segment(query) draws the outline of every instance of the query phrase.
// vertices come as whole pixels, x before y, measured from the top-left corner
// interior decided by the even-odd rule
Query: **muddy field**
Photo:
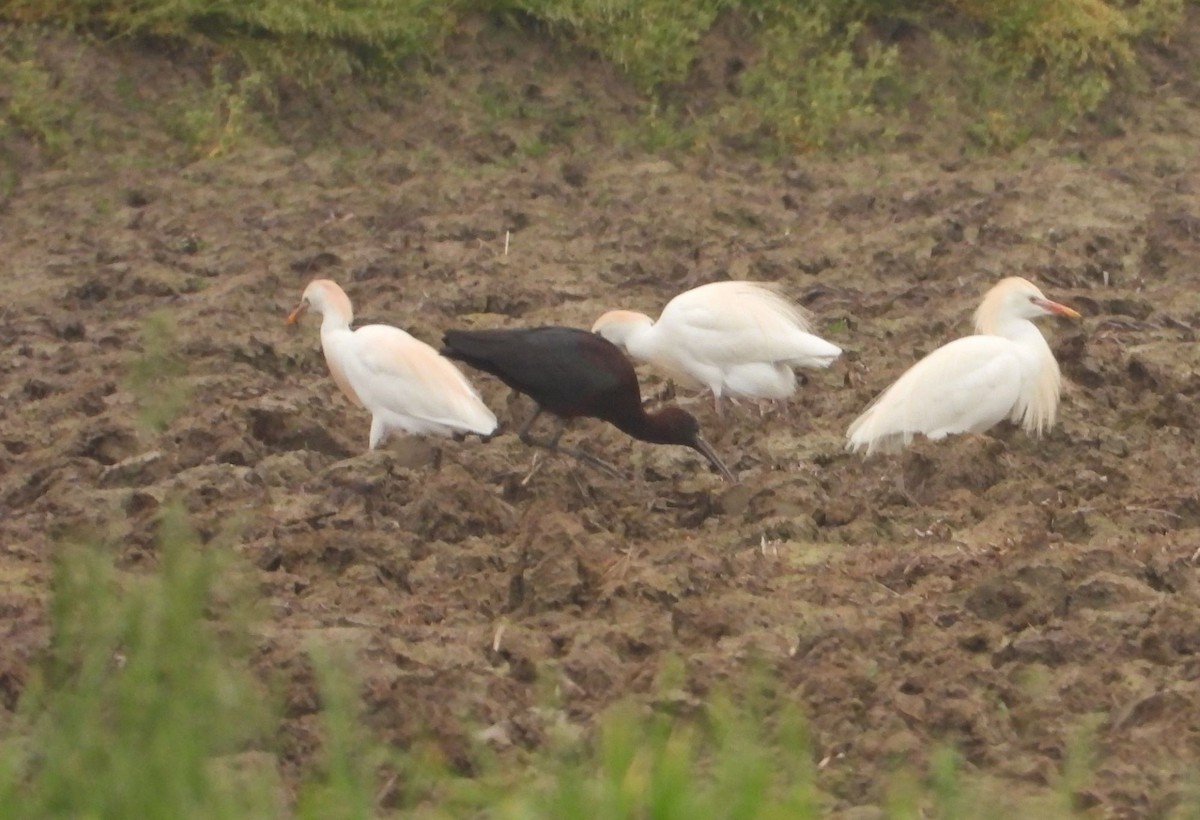
[[[922,763],[940,743],[956,745],[974,771],[1019,794],[1055,783],[1073,736],[1094,729],[1095,779],[1076,797],[1103,817],[1164,816],[1180,800],[1200,757],[1200,512],[1197,445],[1200,222],[1200,97],[1183,76],[1165,75],[1159,94],[1113,135],[1033,144],[1004,159],[897,155],[764,162],[720,150],[670,161],[602,142],[585,118],[548,151],[520,151],[536,119],[490,120],[463,102],[485,83],[511,83],[548,110],[588,110],[597,119],[627,116],[621,95],[601,72],[557,65],[551,55],[481,59],[385,111],[367,108],[334,139],[318,139],[320,111],[283,111],[296,140],[255,143],[216,157],[181,163],[139,109],[121,109],[114,78],[156,76],[149,100],[191,77],[154,57],[91,51],[60,58],[108,96],[131,141],[55,166],[13,142],[23,176],[0,214],[2,439],[0,443],[0,704],[11,710],[48,635],[45,603],[56,540],[71,533],[101,533],[130,571],[156,564],[155,513],[166,499],[181,497],[205,539],[231,528],[269,603],[257,663],[287,679],[287,723],[279,754],[285,778],[318,746],[316,689],[304,650],[316,636],[356,648],[369,723],[396,745],[432,731],[452,760],[465,761],[468,734],[485,727],[500,748],[537,746],[548,726],[538,679],[556,681],[566,720],[583,726],[621,697],[660,698],[653,680],[665,657],[682,657],[688,674],[671,707],[680,709],[763,664],[810,718],[822,786],[836,810],[878,803],[894,765]],[[730,277],[777,281],[814,313],[820,331],[848,351],[831,371],[812,372],[786,416],[742,408],[719,423],[706,399],[688,405],[741,482],[725,486],[693,452],[636,443],[600,423],[577,422],[569,438],[632,472],[624,483],[560,457],[535,458],[511,432],[529,406],[491,378],[469,373],[505,427],[491,442],[401,440],[367,454],[368,418],[338,394],[323,365],[315,320],[289,329],[282,319],[316,275],[340,281],[363,321],[395,324],[434,344],[445,327],[584,325],[618,305],[653,313],[683,288]],[[1023,274],[1085,318],[1042,322],[1067,379],[1059,426],[1041,442],[1009,428],[868,460],[843,452],[844,429],[873,396],[923,353],[969,330],[970,312],[992,281]],[[169,316],[192,400],[161,436],[145,432],[126,378],[149,314]],[[663,383],[643,369],[647,393]]]

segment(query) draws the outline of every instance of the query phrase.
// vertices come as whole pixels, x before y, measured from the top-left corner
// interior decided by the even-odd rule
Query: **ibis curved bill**
[[[983,432],[1007,418],[1037,437],[1055,424],[1061,385],[1060,369],[1044,337],[1031,320],[1049,315],[1079,318],[1077,311],[1047,299],[1037,287],[1023,278],[1010,276],[989,289],[975,314],[976,335],[960,338],[934,350],[910,368],[874,401],[848,428],[846,449],[868,453],[897,451],[910,444],[917,433],[934,440],[965,432]]]
[[[564,451],[599,468],[620,475],[610,465],[586,453],[557,446],[566,419],[590,417],[607,421],[634,438],[651,443],[684,445],[701,453],[728,482],[737,479],[701,435],[697,419],[679,407],[667,407],[653,414],[645,411],[633,365],[616,346],[599,336],[576,328],[547,326],[527,329],[451,330],[444,334],[442,354],[493,375],[513,389],[531,397],[537,404],[537,410],[518,432],[524,443]],[[551,440],[536,440],[528,433],[535,419],[545,410],[559,417],[559,424]]]
[[[401,329],[384,325],[367,325],[351,331],[352,305],[344,291],[333,281],[319,278],[306,287],[300,303],[287,317],[288,324],[295,323],[308,308],[323,316],[320,334],[325,359],[335,383],[352,402],[368,410],[372,416],[368,448],[375,449],[395,431],[444,436],[467,433],[490,435],[497,428],[497,419],[463,374],[436,350]]]
[[[643,314],[625,310],[610,311],[598,317],[591,330],[623,348],[632,358],[651,364],[683,386],[709,388],[720,413],[722,396],[783,400],[796,393],[795,367],[828,367],[843,351],[837,346],[813,334],[807,312],[781,296],[775,285],[746,281],[724,281],[700,286],[673,297],[663,309],[657,321]]]

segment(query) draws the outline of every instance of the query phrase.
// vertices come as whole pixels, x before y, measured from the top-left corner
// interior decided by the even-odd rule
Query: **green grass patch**
[[[200,549],[175,510],[163,518],[161,564],[158,573],[139,577],[118,572],[105,549],[75,545],[63,546],[58,556],[51,609],[52,638],[45,659],[23,693],[15,728],[0,744],[0,802],[13,817],[198,817],[262,816],[274,797],[262,782],[240,782],[224,775],[236,755],[263,743],[270,723],[262,696],[244,668],[245,644],[221,629],[209,613],[214,610],[237,623],[238,595],[219,592],[218,579],[230,581],[220,555]]]
[[[736,4],[730,0],[562,0],[500,0],[495,3],[480,2],[474,5],[483,10],[508,16],[519,13],[543,26],[553,36],[593,50],[614,63],[644,92],[653,92],[666,85],[683,81],[687,76],[701,38],[711,28],[720,12]]]
[[[0,106],[0,145],[8,137],[19,135],[40,145],[51,159],[58,159],[68,152],[73,142],[72,131],[76,124],[77,102],[68,91],[60,88],[48,68],[39,61],[32,49],[12,44],[6,48],[0,48],[0,86],[5,104]]]
[[[180,352],[173,318],[168,312],[158,311],[147,317],[142,326],[142,352],[131,361],[127,381],[128,385],[138,402],[140,420],[150,431],[162,431],[187,408],[190,393],[186,378],[186,360]]]
[[[11,817],[168,818],[286,817],[290,810],[273,744],[282,715],[275,697],[250,670],[255,602],[248,574],[219,543],[200,545],[178,508],[168,507],[162,517],[158,568],[154,572],[133,574],[116,569],[110,548],[66,543],[59,550],[51,602],[51,641],[22,695],[16,716],[0,736],[0,804]],[[298,816],[328,818],[373,817],[378,759],[357,721],[355,689],[326,652],[317,647],[313,654],[323,696],[324,749],[296,785]]]
[[[705,145],[715,136],[735,145],[777,152],[886,146],[916,113],[917,128],[949,125],[967,141],[988,150],[1009,148],[1036,134],[1051,134],[1100,108],[1116,89],[1137,75],[1139,42],[1169,39],[1182,23],[1186,0],[953,0],[935,5],[923,0],[368,0],[10,0],[0,12],[0,21],[67,27],[119,38],[151,38],[182,43],[210,53],[214,68],[211,96],[180,117],[180,136],[202,153],[228,151],[250,124],[253,111],[271,108],[273,83],[329,90],[351,81],[415,75],[445,57],[448,38],[476,36],[478,18],[491,19],[562,45],[559,52],[590,51],[615,66],[641,94],[650,124],[640,142],[686,148]],[[44,72],[36,63],[0,57],[0,79],[14,88],[5,122],[60,152],[70,131]],[[744,68],[729,87],[701,88],[689,85],[716,37],[727,37],[734,31]],[[498,92],[483,102],[490,116],[501,117],[519,108],[509,94]],[[657,131],[673,121],[689,135],[683,140],[667,140]]]
[[[145,37],[172,40],[215,50],[219,58],[233,52],[250,67],[270,71],[307,85],[335,81],[350,75],[392,70],[409,57],[436,52],[454,23],[457,4],[430,0],[253,0],[139,0],[8,0],[0,18],[15,22],[65,26],[124,38]]]
[[[792,4],[782,4],[770,14],[763,14],[758,39],[761,50],[760,58],[746,70],[741,84],[746,96],[736,107],[742,112],[742,121],[768,135],[779,147],[800,151],[831,146],[850,147],[866,139],[876,141],[889,119],[880,103],[884,84],[901,71],[898,49],[866,36],[866,17],[846,13],[846,6],[825,0]]]

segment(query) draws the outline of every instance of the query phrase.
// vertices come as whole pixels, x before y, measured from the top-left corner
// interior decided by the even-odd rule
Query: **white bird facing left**
[[[1046,298],[1038,288],[1022,277],[1009,277],[989,289],[975,314],[976,335],[960,338],[937,348],[906,371],[896,382],[875,399],[847,430],[847,450],[895,452],[910,444],[916,433],[937,440],[953,434],[985,431],[1007,418],[1021,425],[1031,435],[1039,436],[1055,424],[1061,385],[1060,369],[1044,337],[1030,320],[1051,314],[1079,319],[1079,312]]]
[[[694,288],[672,298],[655,321],[643,314],[625,310],[611,310],[598,318],[591,329],[625,350],[632,358],[649,363],[686,387],[704,386],[712,391],[719,415],[722,395],[779,401],[795,394],[796,386],[795,367],[828,367],[843,352],[839,347],[813,334],[806,311],[782,297],[772,284],[744,281],[723,281]]]
[[[384,325],[367,325],[351,331],[352,305],[344,291],[332,280],[316,279],[307,286],[299,304],[286,319],[292,325],[309,308],[322,315],[321,339],[324,355],[333,380],[352,402],[367,409],[372,415],[368,449],[375,449],[395,431],[446,436],[462,433],[492,434],[497,426],[497,419],[462,373],[434,349],[401,329]]]

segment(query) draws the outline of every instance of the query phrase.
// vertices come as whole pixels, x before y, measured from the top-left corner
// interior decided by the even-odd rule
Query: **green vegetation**
[[[495,6],[502,12],[523,14],[543,25],[554,35],[574,41],[601,54],[621,68],[639,88],[648,93],[686,78],[701,40],[713,25],[720,11],[741,5],[729,0],[692,0],[685,2],[670,0],[628,0],[613,2],[602,0],[516,0],[506,3],[502,1]],[[489,3],[479,3],[486,9]]]
[[[66,94],[55,88],[51,74],[27,51],[0,51],[0,89],[5,89],[5,105],[0,108],[0,144],[8,136],[19,133],[36,142],[54,159],[62,155],[71,147],[70,131],[74,117],[74,103]]]
[[[899,75],[898,48],[864,37],[864,20],[844,15],[845,8],[831,1],[783,6],[780,10],[764,18],[761,36],[762,58],[747,70],[743,86],[748,94],[740,108],[748,122],[792,148],[804,149],[829,145],[841,129],[849,129],[854,136],[840,141],[844,146],[874,127],[882,128],[880,93],[890,78]]]
[[[423,817],[565,818],[790,818],[821,818],[827,798],[818,785],[819,763],[801,715],[758,675],[741,702],[716,696],[689,717],[631,702],[610,709],[592,734],[552,717],[543,749],[499,757],[480,747],[471,777],[452,771],[437,755],[435,742],[405,750],[385,748],[362,726],[348,658],[315,646],[310,652],[320,686],[324,743],[319,759],[305,764],[292,801],[281,776],[274,743],[283,717],[275,698],[250,670],[253,610],[249,577],[217,541],[200,545],[177,509],[168,506],[162,518],[159,566],[155,572],[133,574],[116,570],[110,551],[69,544],[60,549],[51,605],[52,637],[44,658],[22,695],[16,719],[0,733],[0,802],[10,817],[227,818],[258,817],[363,818],[392,813]],[[993,782],[972,779],[960,757],[947,749],[935,754],[924,776],[910,767],[897,769],[886,786],[884,816],[898,818],[1074,817],[1073,796],[1091,783],[1091,734],[1082,732],[1070,749],[1057,788],[1022,797]],[[658,683],[665,703],[681,691],[684,669],[668,664]],[[378,803],[380,794],[390,794],[386,809]],[[563,714],[548,704],[545,715]]]
[[[320,688],[323,746],[315,760],[300,761],[298,781],[285,784],[275,739],[283,737],[281,699],[251,671],[255,635],[252,572],[235,561],[221,537],[202,545],[189,529],[179,508],[167,505],[161,517],[158,566],[153,572],[122,572],[107,548],[77,544],[60,546],[50,607],[52,638],[22,695],[15,718],[0,727],[0,801],[9,817],[236,818],[248,817],[365,818],[391,814],[416,817],[561,818],[815,819],[823,816],[830,797],[818,785],[822,766],[801,715],[764,674],[749,671],[739,700],[718,696],[684,713],[629,701],[609,709],[591,733],[567,722],[549,695],[544,700],[546,739],[541,748],[496,755],[480,741],[469,776],[451,769],[440,755],[436,737],[407,749],[385,747],[363,726],[352,674],[353,657],[319,645],[308,650]],[[949,748],[934,753],[924,775],[910,765],[899,766],[881,786],[884,818],[1075,817],[1075,796],[1091,786],[1094,733],[1085,728],[1071,743],[1055,788],[1022,795],[1008,785],[972,776],[963,760]],[[679,661],[663,665],[657,686],[662,704],[683,704],[686,669]],[[1198,805],[1194,800],[1179,809],[1183,817]]]
[[[210,84],[198,98],[178,101],[167,113],[167,128],[193,155],[212,156],[226,153],[234,149],[249,136],[263,130],[260,111],[272,108],[275,103],[268,80],[262,71],[254,70],[244,72],[235,80],[230,80],[224,67],[218,64],[213,71]]]
[[[455,4],[429,0],[342,0],[333,3],[316,0],[150,0],[9,0],[0,17],[19,23],[53,24],[96,31],[108,36],[168,39],[236,54],[248,64],[272,69],[306,85],[341,75],[387,69],[412,56],[436,50],[454,20]]]
[[[15,721],[0,734],[0,804],[11,817],[170,818],[236,818],[285,816],[286,795],[271,746],[281,718],[268,692],[250,671],[252,598],[246,574],[217,543],[200,545],[177,508],[167,508],[162,518],[158,571],[136,576],[116,570],[111,554],[102,548],[69,543],[60,549],[51,605],[52,637],[44,659],[23,693]],[[326,753],[299,785],[298,814],[312,818],[371,817],[376,785],[370,744],[359,741],[352,686],[319,649],[313,657],[325,698]]]
[[[134,577],[117,572],[110,556],[99,549],[67,544],[59,554],[51,607],[52,637],[44,662],[23,693],[15,726],[0,740],[0,802],[11,817],[196,817],[270,816],[265,810],[276,797],[261,780],[231,777],[238,767],[235,756],[261,744],[270,724],[257,686],[244,667],[244,642],[220,629],[208,613],[213,610],[237,622],[238,597],[218,590],[230,590],[228,568],[218,553],[201,550],[175,511],[163,518],[160,571],[152,576]]]
[[[186,378],[186,363],[179,351],[172,318],[169,313],[159,311],[148,316],[142,326],[142,354],[132,360],[127,382],[139,404],[141,422],[152,431],[162,431],[186,408],[189,396]]]
[[[519,818],[595,817],[600,818],[810,818],[819,817],[819,793],[815,785],[816,771],[803,722],[794,713],[784,716],[775,732],[763,732],[750,715],[719,699],[704,710],[701,721],[683,721],[627,705],[612,710],[603,720],[594,745],[565,742],[538,762],[539,777],[526,779],[508,792],[498,804],[497,816]]]
[[[445,57],[447,41],[479,31],[477,20],[489,20],[595,54],[617,67],[643,97],[647,128],[639,143],[676,150],[718,139],[761,150],[847,149],[883,145],[903,132],[949,131],[986,150],[1009,148],[1036,134],[1052,134],[1100,108],[1116,89],[1137,82],[1139,43],[1169,40],[1182,22],[1186,0],[945,0],[547,0],[249,0],[140,0],[9,0],[0,12],[0,22],[59,26],[112,38],[147,38],[190,45],[213,63],[212,95],[179,120],[186,140],[199,155],[230,149],[258,106],[269,108],[275,84],[336,90],[350,79],[416,75]],[[0,84],[15,88],[0,130],[24,132],[54,151],[63,150],[68,112],[55,103],[52,80],[36,63],[0,52]],[[713,54],[725,55],[732,41],[734,63],[716,64]],[[665,138],[664,127],[681,136]]]

